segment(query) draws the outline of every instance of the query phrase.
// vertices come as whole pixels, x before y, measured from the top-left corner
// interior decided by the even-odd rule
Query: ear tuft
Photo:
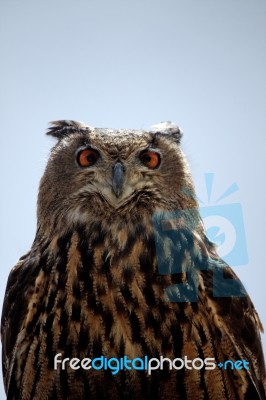
[[[170,121],[164,121],[166,122],[161,122],[157,124],[152,126],[151,129],[152,132],[164,135],[166,135],[170,138],[172,138],[178,143],[180,143],[181,139],[183,134],[181,129],[174,123]]]
[[[54,121],[50,122],[51,126],[48,131],[47,134],[57,138],[61,139],[73,133],[91,131],[93,128],[90,127],[81,122],[70,120],[57,120],[59,121]]]

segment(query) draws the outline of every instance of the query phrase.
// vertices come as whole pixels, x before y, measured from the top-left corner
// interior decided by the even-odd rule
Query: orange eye
[[[145,151],[140,155],[140,159],[142,163],[146,166],[151,169],[156,169],[160,164],[160,156],[158,153],[150,151]]]
[[[81,150],[78,154],[77,159],[78,164],[82,167],[87,167],[91,166],[95,164],[99,157],[99,153],[96,150],[92,149],[83,149],[85,150]]]

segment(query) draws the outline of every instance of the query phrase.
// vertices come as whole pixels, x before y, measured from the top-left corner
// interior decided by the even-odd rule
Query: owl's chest
[[[122,256],[116,257],[96,250],[93,255],[93,262],[89,263],[89,257],[82,260],[80,256],[76,254],[74,258],[70,259],[67,265],[67,276],[65,287],[57,290],[57,294],[53,293],[52,287],[48,293],[46,311],[43,317],[49,319],[55,317],[51,327],[58,342],[58,347],[64,349],[77,346],[77,351],[92,356],[106,355],[110,357],[127,354],[133,358],[142,354],[147,340],[151,348],[151,341],[156,342],[154,337],[162,334],[161,325],[165,317],[166,307],[170,312],[170,307],[164,303],[164,290],[159,276],[155,270],[155,260],[146,260],[142,266],[144,259],[140,260],[139,255],[131,253],[131,257]],[[52,308],[50,299],[55,299]],[[59,273],[57,279],[59,283],[61,278]]]
[[[69,363],[55,365],[55,359],[66,360],[104,357],[121,359],[125,356],[129,359],[164,356],[169,358],[182,357],[185,348],[187,355],[190,351],[184,346],[190,334],[188,310],[188,306],[165,301],[165,288],[172,283],[170,276],[160,276],[157,270],[156,258],[152,246],[149,248],[144,241],[136,240],[124,247],[118,248],[113,244],[108,247],[100,243],[89,246],[77,237],[72,236],[66,251],[63,251],[63,240],[58,244],[53,256],[49,255],[45,260],[41,260],[43,267],[37,277],[28,302],[28,310],[25,316],[24,326],[26,334],[21,338],[21,343],[17,353],[17,361],[20,375],[29,388],[28,380],[34,375],[34,366],[39,366],[41,374],[47,373],[50,377],[50,386],[61,380],[65,382],[65,375],[73,388],[77,386],[77,393],[85,386],[93,389],[100,378],[99,391],[105,379],[111,376],[110,387],[115,391],[119,385],[108,372],[72,370]],[[135,382],[137,375],[127,370],[127,378]],[[79,398],[85,397],[79,394]]]
[[[41,340],[58,352],[63,351],[66,356],[96,356],[105,355],[111,357],[127,355],[134,358],[141,355],[158,353],[172,349],[174,345],[171,332],[177,320],[180,309],[176,304],[166,302],[164,296],[165,287],[171,283],[167,277],[162,277],[158,272],[152,243],[150,247],[141,239],[123,241],[122,237],[95,242],[89,246],[81,241],[77,235],[73,235],[69,243],[67,252],[58,253],[54,263],[46,268],[49,274],[42,273],[46,289],[39,296],[40,314],[34,318],[37,323],[37,331]],[[34,294],[34,301],[38,300]]]

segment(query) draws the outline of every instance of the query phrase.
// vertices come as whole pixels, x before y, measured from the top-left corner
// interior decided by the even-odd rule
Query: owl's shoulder
[[[36,278],[33,265],[31,262],[31,252],[29,252],[21,257],[11,271],[8,278],[4,300],[1,319],[1,335],[2,347],[3,369],[4,381],[7,382],[7,371],[9,370],[13,352],[16,345],[18,335],[21,330],[22,322],[26,313],[28,304],[27,300],[30,290],[33,286]]]

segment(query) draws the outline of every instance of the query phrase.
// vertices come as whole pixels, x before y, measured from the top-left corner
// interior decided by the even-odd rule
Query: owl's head
[[[93,218],[122,217],[130,214],[142,219],[142,213],[147,212],[151,214],[158,210],[172,211],[197,206],[195,201],[193,185],[186,161],[180,148],[181,132],[177,126],[171,123],[162,123],[155,126],[150,130],[103,129],[90,127],[78,122],[70,121],[54,121],[48,133],[57,138],[58,142],[52,150],[44,175],[41,181],[38,202],[38,219],[41,224],[51,223],[54,227],[58,222],[66,224],[84,222]]]

